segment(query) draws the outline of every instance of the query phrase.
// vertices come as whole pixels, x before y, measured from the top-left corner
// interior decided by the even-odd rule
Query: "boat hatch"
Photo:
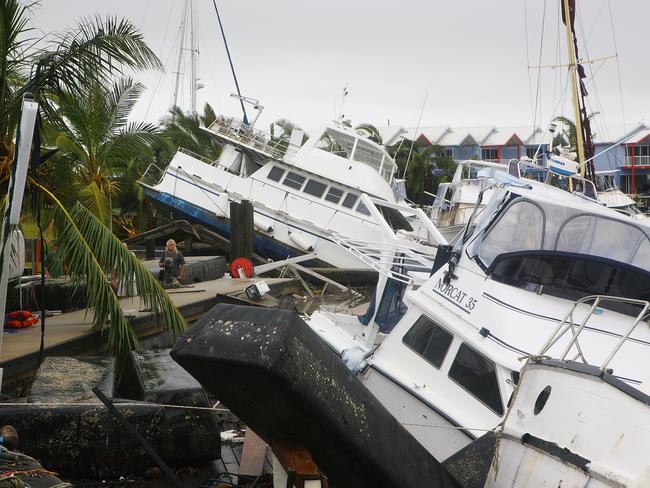
[[[330,128],[328,128],[320,141],[329,141],[334,142],[326,145],[328,149],[343,157],[368,165],[374,169],[390,184],[393,174],[396,168],[396,164],[383,148],[377,144],[363,137],[352,132]]]

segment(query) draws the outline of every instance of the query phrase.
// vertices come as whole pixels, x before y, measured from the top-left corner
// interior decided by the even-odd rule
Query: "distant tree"
[[[442,147],[437,145],[433,145],[422,148],[415,148],[411,151],[412,140],[404,139],[403,141],[389,148],[389,153],[392,154],[398,166],[398,177],[403,178],[405,173],[407,198],[412,201],[421,204],[424,200],[424,191],[435,193],[440,182],[448,181],[452,176],[456,166],[452,158],[446,156]],[[433,168],[444,170],[444,174],[433,181],[430,173]]]
[[[358,133],[369,139],[374,142],[380,145],[383,145],[383,141],[378,129],[374,125],[367,123],[363,123],[359,125],[353,129]]]
[[[162,119],[161,123],[163,127],[163,135],[169,141],[170,147],[169,159],[177,149],[181,147],[190,151],[209,160],[214,161],[218,159],[222,149],[220,144],[206,131],[202,128],[212,124],[217,118],[214,110],[210,104],[206,103],[201,114],[188,112],[184,112],[180,107],[175,107],[171,108],[167,116]]]
[[[559,122],[562,126],[562,131],[558,132],[553,138],[553,148],[560,146],[564,146],[568,144],[571,151],[576,151],[577,145],[577,130],[576,125],[573,120],[570,119],[563,116],[559,116],[553,119],[555,122]]]

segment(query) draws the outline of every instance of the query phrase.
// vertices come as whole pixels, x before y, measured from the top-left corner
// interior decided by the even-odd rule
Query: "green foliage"
[[[211,161],[217,160],[221,152],[221,147],[212,136],[210,136],[201,126],[208,126],[214,122],[216,118],[214,110],[210,104],[206,103],[202,114],[196,114],[188,112],[183,112],[180,107],[175,107],[171,108],[168,115],[162,120],[163,132],[165,137],[169,142],[169,152],[167,158],[170,159],[175,151],[180,147],[188,150]]]
[[[408,199],[419,204],[423,203],[424,197],[424,191],[435,193],[439,183],[449,180],[455,171],[455,164],[452,158],[444,154],[444,150],[441,146],[433,145],[422,148],[415,147],[411,152],[412,141],[405,139],[403,141],[389,148],[389,153],[392,154],[398,166],[398,176],[402,178],[406,169],[405,184]],[[442,176],[432,181],[431,172],[433,168],[445,170]]]
[[[59,115],[51,135],[60,151],[53,161],[58,170],[70,176],[65,193],[68,206],[78,200],[108,227],[112,228],[113,208],[112,201],[120,191],[120,179],[128,169],[132,171],[136,161],[143,164],[153,158],[155,149],[165,143],[156,126],[148,123],[129,122],[128,118],[145,87],[129,78],[122,78],[115,82],[100,81],[96,80],[77,92],[62,91],[58,97]]]
[[[115,269],[121,280],[132,278],[135,282],[144,307],[153,309],[166,329],[178,334],[187,327],[186,321],[152,274],[143,265],[115,236],[112,232],[81,204],[76,204],[69,213],[60,201],[44,187],[34,183],[51,200],[56,218],[61,222],[57,240],[58,253],[76,282],[86,282],[88,304],[94,308],[93,326],[99,330],[108,330],[108,348],[120,357],[124,357],[131,350],[139,348],[137,337],[123,313],[118,300],[106,277],[105,270]]]
[[[377,144],[382,145],[383,141],[378,129],[374,125],[367,123],[363,123],[355,127],[355,131],[360,134],[366,137]]]
[[[577,145],[577,128],[575,123],[571,119],[561,116],[559,116],[553,119],[553,120],[562,124],[563,131],[555,135],[552,143],[554,148],[558,146],[563,146],[567,144],[569,145],[571,151],[576,151]]]

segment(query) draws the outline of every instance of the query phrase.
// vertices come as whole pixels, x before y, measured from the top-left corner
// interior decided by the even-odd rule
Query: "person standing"
[[[166,243],[166,249],[159,261],[159,266],[161,269],[159,274],[159,278],[162,282],[164,286],[179,286],[182,282],[183,277],[185,270],[185,261],[183,255],[177,248],[176,243],[173,239],[169,239]]]

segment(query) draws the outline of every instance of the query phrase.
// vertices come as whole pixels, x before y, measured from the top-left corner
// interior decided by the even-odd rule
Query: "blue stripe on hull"
[[[220,235],[226,238],[230,238],[231,231],[230,220],[218,217],[214,214],[203,209],[186,201],[165,193],[158,192],[145,187],[145,194],[149,197],[171,210],[176,216],[184,218],[206,226]],[[281,242],[269,236],[256,232],[254,234],[254,245],[256,253],[263,257],[275,260],[280,260],[304,254],[304,252],[300,251]]]

